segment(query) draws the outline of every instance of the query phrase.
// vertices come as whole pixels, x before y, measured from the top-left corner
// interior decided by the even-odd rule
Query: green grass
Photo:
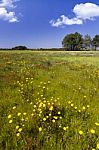
[[[56,52],[52,52],[44,51],[46,52],[22,51],[1,51],[0,54],[0,119],[0,131],[1,129],[0,136],[0,150],[32,150],[30,149],[38,150],[45,150],[49,149],[54,150],[90,150],[94,149],[98,150],[99,136],[99,52]]]

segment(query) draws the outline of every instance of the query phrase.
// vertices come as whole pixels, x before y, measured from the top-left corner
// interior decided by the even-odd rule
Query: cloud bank
[[[99,17],[99,6],[93,3],[84,3],[79,4],[76,4],[73,9],[73,14],[74,12],[75,17],[71,18],[66,17],[68,16],[62,15],[56,20],[51,20],[50,23],[53,27],[57,27],[65,25],[72,25],[77,24],[75,25],[80,25],[84,23],[84,21],[88,20],[92,20],[92,21],[96,20],[96,17]]]
[[[5,20],[3,21],[8,21],[9,23],[18,22],[18,19],[14,11],[15,7],[16,7],[15,3],[20,0],[2,0],[0,3],[0,19]]]

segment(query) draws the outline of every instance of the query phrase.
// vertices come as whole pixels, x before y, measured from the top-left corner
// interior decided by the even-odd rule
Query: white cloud
[[[81,4],[74,5],[76,6],[73,8],[73,12],[75,16],[76,17],[70,18],[66,17],[68,16],[62,15],[56,20],[51,20],[50,23],[53,27],[57,27],[65,25],[75,25],[73,24],[79,25],[83,24],[85,20],[95,20],[97,16],[98,18],[99,16],[99,6],[95,4],[91,3],[84,3],[86,4],[81,3]]]
[[[79,4],[75,5],[75,6],[73,10],[73,11],[78,19],[79,18],[86,20],[87,19],[89,19],[90,20],[96,18],[94,17],[99,17],[99,6],[95,4],[91,3],[87,3],[83,4]]]
[[[81,19],[74,17],[76,18],[71,18],[71,19],[63,15],[61,17],[60,15],[60,19],[59,17],[56,21],[52,20],[50,22],[53,27],[56,27],[64,25],[70,25],[79,24],[77,25],[83,24],[83,21]]]
[[[14,22],[18,22],[18,19],[14,11],[11,11],[16,7],[14,3],[20,0],[2,0],[0,4],[0,19],[7,21],[10,23]]]

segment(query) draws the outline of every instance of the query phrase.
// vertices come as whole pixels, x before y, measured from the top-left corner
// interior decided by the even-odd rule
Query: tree
[[[25,50],[29,49],[25,46],[15,46],[17,47],[13,47],[12,50]]]
[[[90,34],[89,36],[88,34],[84,36],[83,41],[83,48],[88,50],[91,49],[92,45],[92,40],[90,36]]]
[[[65,36],[62,42],[62,46],[68,50],[73,51],[77,50],[81,50],[82,49],[83,39],[81,34],[77,32],[73,33],[75,34],[69,34]]]
[[[93,39],[92,44],[95,50],[97,49],[98,46],[99,48],[99,35],[95,35],[95,37]]]

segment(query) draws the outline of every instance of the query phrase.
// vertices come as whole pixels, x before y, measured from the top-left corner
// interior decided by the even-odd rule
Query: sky
[[[62,41],[65,35],[72,33],[78,32],[82,34],[83,36],[87,34],[91,35],[91,37],[93,37],[97,34],[99,34],[99,0],[0,0],[0,47],[3,48],[11,48],[15,46],[21,45],[25,45],[29,48],[57,48],[62,47]]]

